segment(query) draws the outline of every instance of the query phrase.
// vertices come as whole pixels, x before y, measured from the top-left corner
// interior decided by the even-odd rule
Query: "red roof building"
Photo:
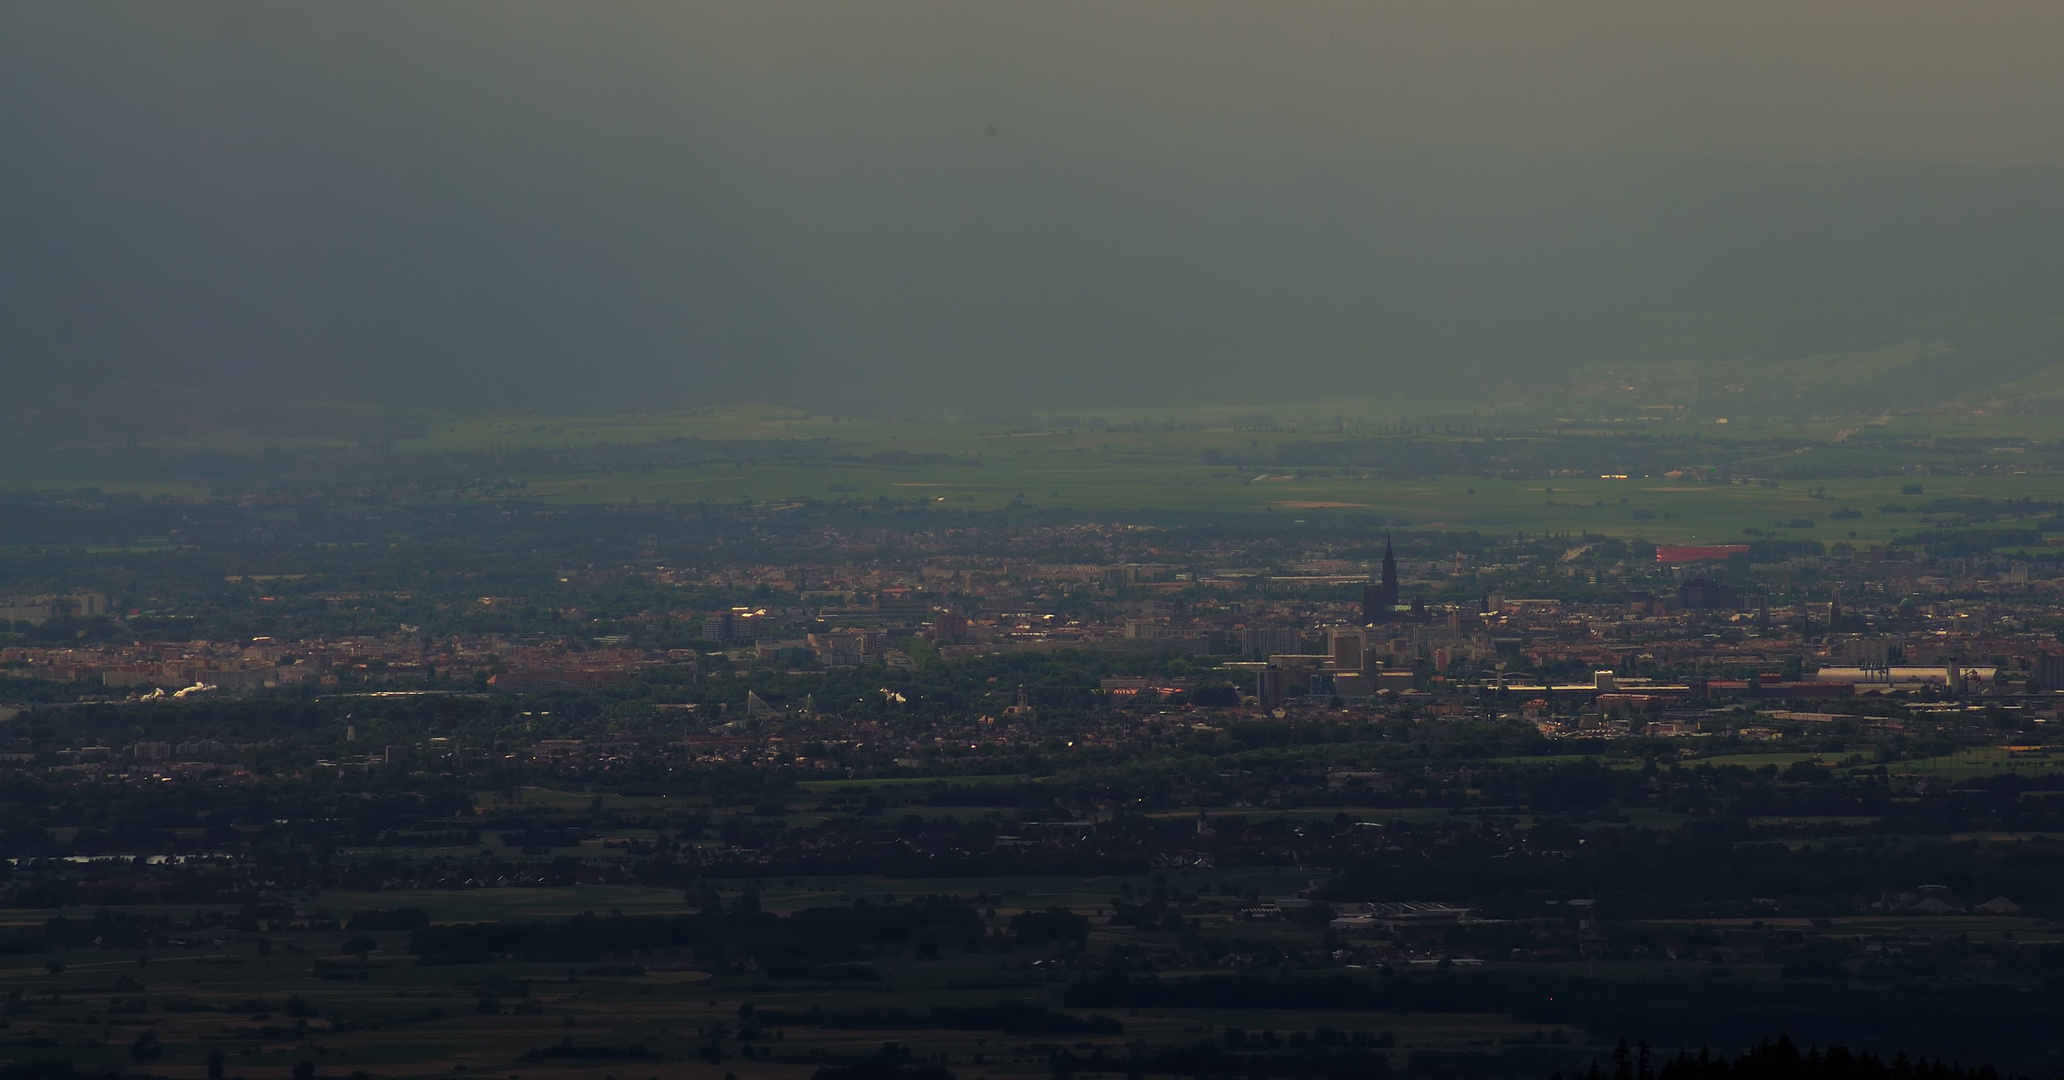
[[[1750,549],[1747,545],[1686,545],[1682,546],[1658,546],[1656,550],[1656,561],[1660,564],[1668,564],[1707,561],[1724,561],[1734,554],[1747,554]]]

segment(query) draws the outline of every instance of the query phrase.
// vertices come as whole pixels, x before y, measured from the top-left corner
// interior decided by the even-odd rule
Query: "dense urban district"
[[[986,1080],[1133,1077],[1719,1080],[1812,1072],[1871,1080],[1971,1080],[2064,1072],[2064,538],[2064,503],[1933,491],[1948,480],[1885,468],[1899,530],[1851,538],[1809,522],[1759,520],[1697,543],[1644,541],[1631,511],[1611,529],[1457,529],[1427,513],[1271,504],[1251,513],[952,507],[914,499],[548,504],[505,487],[447,499],[273,485],[204,496],[22,490],[0,506],[0,1059],[23,1080],[114,1070],[177,1078],[506,1076],[512,1080]],[[1685,505],[1780,481],[1678,470]]]

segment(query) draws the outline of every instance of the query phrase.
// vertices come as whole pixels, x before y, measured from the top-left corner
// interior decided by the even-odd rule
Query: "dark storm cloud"
[[[1858,346],[1931,333],[1974,312],[2050,313],[2063,280],[2057,166],[2064,161],[2064,13],[2041,5],[1260,4],[13,5],[0,11],[0,374],[7,379],[146,379],[383,401],[615,408],[757,398],[835,409],[1367,396],[1382,386],[1538,372],[1597,357],[1687,347],[1656,321],[1739,312],[1770,349]]]

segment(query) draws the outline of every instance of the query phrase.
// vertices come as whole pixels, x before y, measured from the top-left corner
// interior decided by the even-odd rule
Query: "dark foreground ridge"
[[[1911,1058],[1901,1050],[1889,1062],[1868,1051],[1853,1051],[1839,1044],[1823,1050],[1810,1047],[1802,1052],[1787,1034],[1773,1041],[1766,1041],[1732,1059],[1702,1049],[1696,1056],[1685,1050],[1653,1069],[1649,1045],[1642,1043],[1630,1054],[1628,1044],[1622,1039],[1612,1057],[1612,1080],[2019,1080],[2010,1073],[2003,1077],[1990,1063],[1970,1067],[1924,1057]],[[1582,1080],[1604,1080],[1605,1072],[1595,1060]],[[1551,1080],[1561,1080],[1562,1074],[1557,1072]]]

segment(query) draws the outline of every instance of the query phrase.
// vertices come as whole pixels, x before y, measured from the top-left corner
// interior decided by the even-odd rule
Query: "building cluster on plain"
[[[1753,554],[1746,546],[1637,548],[1611,541],[1523,539],[1443,552],[1439,536],[1362,546],[1363,558],[1328,549],[1269,552],[1130,536],[1124,559],[1090,562],[914,550],[895,560],[875,549],[846,562],[586,569],[577,585],[632,580],[685,598],[750,594],[752,603],[651,605],[609,616],[604,633],[580,632],[586,611],[560,611],[561,633],[398,633],[224,640],[86,642],[0,649],[0,698],[7,679],[64,681],[112,701],[199,694],[582,691],[647,686],[653,697],[707,697],[713,683],[878,669],[886,676],[1003,653],[1079,654],[1110,673],[1095,691],[1115,715],[1181,710],[1199,724],[1225,717],[1387,716],[1402,709],[1429,716],[1502,718],[1556,735],[1693,735],[1741,728],[1741,710],[1805,723],[1823,715],[1894,728],[1982,713],[1998,726],[2052,721],[2064,683],[2064,648],[2050,630],[2064,614],[2054,560],[1882,550]],[[11,612],[124,615],[97,592],[5,599]],[[768,683],[723,723],[796,714],[809,691]],[[1035,708],[1000,701],[965,716],[969,739],[1029,720]],[[1123,531],[1084,529],[1045,542],[1091,552]],[[522,609],[525,597],[480,597],[481,610]],[[817,718],[840,711],[830,703],[806,710]]]

